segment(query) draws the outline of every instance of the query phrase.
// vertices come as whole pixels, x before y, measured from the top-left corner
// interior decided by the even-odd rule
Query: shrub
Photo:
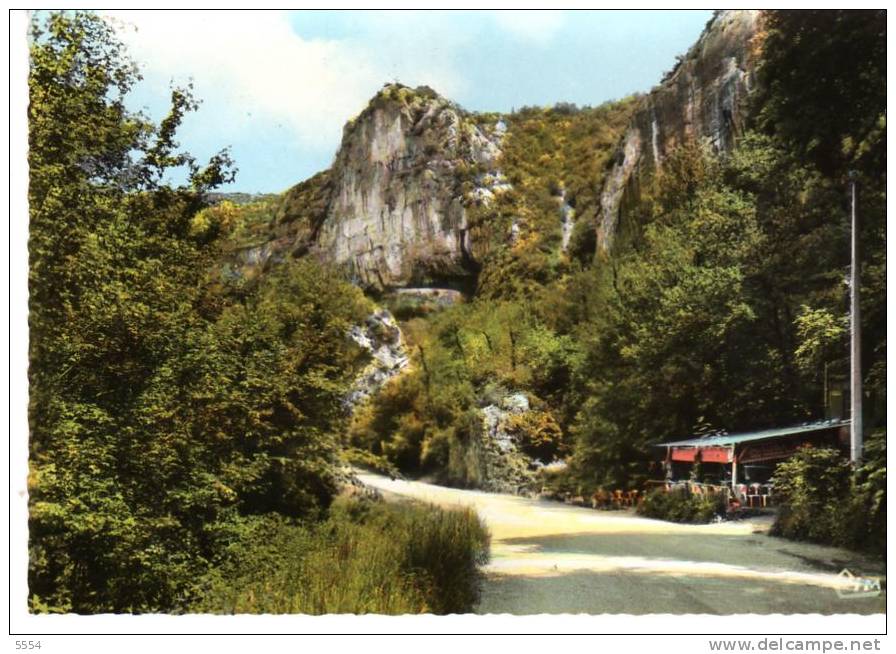
[[[511,416],[508,420],[507,431],[517,437],[521,450],[530,456],[544,461],[551,461],[563,450],[563,436],[561,428],[550,411],[529,411],[524,413]]]
[[[772,533],[790,538],[803,540],[840,542],[842,536],[839,532],[844,520],[844,505],[850,494],[851,466],[838,451],[832,449],[806,448],[777,468],[774,480],[774,487],[780,506]]]
[[[692,493],[686,488],[668,490],[656,489],[648,493],[638,508],[638,513],[647,517],[682,523],[708,523],[712,521],[718,516],[724,516],[727,508],[726,496],[722,494],[706,495],[699,495]]]
[[[863,464],[856,473],[853,509],[850,513],[853,527],[850,531],[856,543],[860,544],[870,551],[884,555],[886,551],[886,528],[887,522],[886,497],[886,431],[879,431],[871,436],[866,443]]]
[[[387,459],[381,455],[377,455],[367,450],[361,449],[354,447],[348,446],[341,451],[341,458],[346,464],[378,473],[387,475],[393,478],[401,476],[399,470]]]
[[[886,549],[886,456],[885,433],[881,432],[868,439],[864,464],[856,470],[836,449],[805,448],[787,462],[778,465],[774,480],[776,493],[780,506],[771,534],[787,538],[816,542],[870,551],[883,555]]]

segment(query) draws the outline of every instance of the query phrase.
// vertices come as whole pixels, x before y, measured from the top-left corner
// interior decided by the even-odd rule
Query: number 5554
[[[23,640],[15,640],[15,646],[16,650],[26,650],[41,649],[41,641]]]

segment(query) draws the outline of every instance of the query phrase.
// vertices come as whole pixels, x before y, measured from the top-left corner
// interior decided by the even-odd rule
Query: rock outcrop
[[[486,201],[508,186],[495,167],[505,127],[500,121],[487,124],[425,87],[413,89],[397,84],[385,85],[360,115],[346,125],[340,150],[321,188],[310,190],[300,185],[286,195],[320,198],[321,210],[317,215],[301,215],[298,224],[282,232],[294,236],[290,247],[296,252],[309,252],[323,260],[348,267],[357,283],[367,287],[384,288],[463,278],[476,269],[474,247],[469,238],[465,203]],[[288,211],[276,220],[287,226],[296,222]],[[299,210],[305,203],[293,202]]]
[[[463,286],[476,272],[488,244],[477,243],[468,223],[468,207],[489,203],[513,187],[498,168],[507,126],[498,116],[469,113],[425,86],[414,89],[396,83],[385,85],[360,114],[345,126],[341,145],[331,168],[293,187],[285,195],[272,225],[269,241],[241,251],[239,264],[263,266],[283,259],[287,254],[317,256],[320,260],[347,268],[357,283],[367,288],[384,289],[417,286]],[[597,250],[605,252],[610,248],[621,215],[630,199],[634,200],[645,177],[662,168],[664,160],[680,144],[694,138],[718,152],[730,151],[743,128],[758,55],[760,12],[752,10],[727,10],[717,12],[693,47],[649,94],[644,96],[624,134],[603,180],[594,180],[602,188],[596,226]],[[558,210],[562,221],[562,251],[567,249],[577,215],[561,195]],[[518,218],[512,221],[508,238],[513,244],[522,230]]]
[[[662,168],[664,156],[689,138],[704,142],[716,152],[730,151],[743,128],[747,97],[752,89],[760,14],[753,10],[724,10],[716,13],[696,43],[665,78],[644,99],[635,114],[620,144],[603,187],[597,234],[598,251],[606,251],[610,248],[626,195],[636,190],[641,177]]]
[[[482,417],[482,443],[480,457],[482,464],[482,470],[480,487],[486,491],[526,495],[533,492],[536,482],[535,466],[533,460],[520,450],[516,436],[508,430],[508,422],[512,416],[524,414],[530,410],[529,400],[524,393],[511,393],[504,396],[496,403],[490,404],[480,409]]]
[[[364,325],[354,325],[349,332],[349,337],[356,343],[370,353],[372,360],[357,377],[343,402],[345,409],[350,411],[381,388],[387,381],[396,376],[409,364],[409,357],[400,328],[390,312],[384,309],[379,309],[366,318]]]

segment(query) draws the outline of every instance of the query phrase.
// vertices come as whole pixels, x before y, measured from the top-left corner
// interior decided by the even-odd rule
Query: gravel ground
[[[838,574],[845,568],[864,577],[886,578],[885,563],[845,550],[768,537],[769,517],[706,525],[681,525],[643,518],[627,511],[599,511],[508,495],[446,488],[420,482],[393,480],[376,475],[359,474],[361,481],[388,496],[408,497],[444,506],[461,505],[474,507],[492,532],[492,549],[477,613],[616,613],[639,614],[664,613],[750,614],[791,613],[884,613],[887,593],[850,595],[851,583]]]

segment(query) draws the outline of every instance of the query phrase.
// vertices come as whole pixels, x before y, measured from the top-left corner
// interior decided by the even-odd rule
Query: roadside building
[[[850,421],[834,419],[780,428],[734,434],[718,434],[670,442],[659,443],[655,446],[665,449],[664,463],[667,480],[672,483],[685,480],[731,487],[740,496],[767,494],[767,487],[777,465],[794,455],[800,449],[808,446],[840,449],[847,457],[849,452],[849,433]]]

